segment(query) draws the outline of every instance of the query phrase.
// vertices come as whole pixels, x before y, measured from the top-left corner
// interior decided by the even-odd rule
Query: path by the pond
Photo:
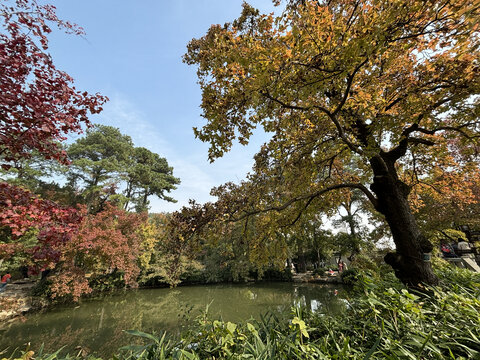
[[[342,284],[342,280],[341,277],[337,271],[333,271],[331,275],[318,276],[320,275],[314,275],[312,271],[308,271],[304,273],[293,273],[293,282],[298,283],[307,283],[330,284]]]

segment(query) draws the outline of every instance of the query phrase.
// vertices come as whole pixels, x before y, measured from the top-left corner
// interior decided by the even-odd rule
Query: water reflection
[[[128,329],[137,329],[142,331],[159,333],[163,331],[178,332],[209,306],[210,317],[236,322],[257,317],[268,310],[281,311],[288,311],[292,305],[301,305],[311,310],[326,313],[340,312],[344,305],[334,294],[334,288],[326,286],[307,284],[273,283],[257,284],[197,286],[180,287],[175,289],[146,289],[127,292],[106,297],[100,300],[83,301],[80,305],[59,307],[41,314],[31,314],[24,323],[17,322],[0,331],[0,350],[9,347],[6,356],[16,347],[24,348],[27,341],[31,341],[32,349],[37,350],[43,342],[47,352],[56,350],[63,346],[70,354],[81,350],[100,355],[110,355],[119,347],[135,340],[122,331]]]

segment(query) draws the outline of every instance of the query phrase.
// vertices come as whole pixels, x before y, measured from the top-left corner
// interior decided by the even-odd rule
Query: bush
[[[347,269],[349,270],[344,270],[341,274],[341,278],[344,284],[347,285],[353,285],[358,281],[359,271],[356,269]]]
[[[280,270],[272,268],[268,268],[262,275],[262,280],[275,281],[293,281],[293,276],[291,270],[289,269]]]
[[[112,291],[118,289],[125,288],[125,284],[124,277],[123,273],[118,271],[113,271],[112,273],[104,274],[100,274],[92,276],[89,280],[89,285],[91,289],[92,289],[94,293],[98,293]]]
[[[324,276],[326,271],[330,270],[329,269],[328,267],[319,267],[313,271],[313,275],[315,275]]]
[[[50,278],[46,277],[38,281],[33,287],[30,293],[33,296],[50,298],[51,294],[50,289],[51,283],[52,283]]]

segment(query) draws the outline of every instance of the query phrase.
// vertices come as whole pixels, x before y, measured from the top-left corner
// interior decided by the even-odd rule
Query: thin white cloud
[[[103,124],[119,128],[122,133],[130,136],[136,146],[140,146],[145,147],[152,151],[160,154],[164,154],[170,152],[168,144],[160,135],[152,123],[148,121],[143,113],[139,110],[122,94],[116,93],[111,97],[109,102],[104,106],[104,110],[99,117],[99,122]]]
[[[188,204],[189,198],[201,203],[214,200],[209,194],[212,187],[217,186],[227,181],[237,182],[244,178],[247,172],[251,169],[253,152],[257,149],[246,148],[239,145],[235,146],[233,150],[224,157],[211,164],[207,160],[207,153],[206,146],[194,138],[193,131],[189,129],[177,129],[186,133],[178,134],[178,138],[166,139],[161,124],[153,123],[130,101],[124,95],[116,93],[106,105],[104,110],[97,118],[99,123],[119,128],[122,133],[130,136],[135,146],[142,146],[166,158],[169,164],[174,170],[174,175],[180,178],[181,184],[170,195],[179,201],[175,203],[170,203],[151,197],[151,212],[174,211]],[[179,148],[178,139],[181,137],[189,143],[187,151]]]

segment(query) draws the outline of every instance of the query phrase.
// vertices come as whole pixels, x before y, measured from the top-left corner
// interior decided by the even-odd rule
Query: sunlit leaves
[[[197,138],[210,144],[209,159],[213,160],[228,151],[235,140],[246,144],[254,127],[261,127],[272,135],[256,156],[254,171],[241,186],[224,188],[218,201],[233,204],[229,215],[231,219],[244,219],[256,214],[263,221],[268,217],[281,226],[296,222],[302,212],[322,212],[337,207],[342,197],[349,197],[346,188],[358,188],[388,222],[398,250],[412,260],[429,247],[423,242],[407,201],[412,187],[437,186],[442,188],[469,164],[478,172],[480,68],[478,64],[480,7],[477,0],[451,2],[442,0],[416,1],[375,0],[371,1],[316,1],[290,2],[280,15],[263,15],[246,4],[240,17],[232,23],[212,26],[204,37],[191,41],[184,59],[187,64],[196,65],[202,92],[202,108],[206,124],[195,132]],[[434,282],[434,273],[424,268],[429,280]],[[413,265],[409,263],[398,267],[408,271]],[[418,207],[420,196],[410,196]],[[466,190],[464,201],[470,201]],[[445,176],[435,175],[440,170]]]

